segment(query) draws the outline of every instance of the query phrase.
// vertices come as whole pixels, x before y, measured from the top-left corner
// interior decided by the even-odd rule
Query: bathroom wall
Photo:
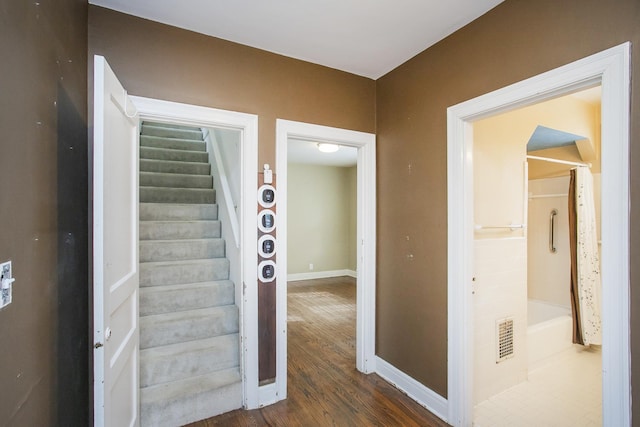
[[[529,195],[534,197],[556,195],[555,197],[529,198],[528,230],[528,267],[527,278],[528,298],[539,300],[558,305],[570,307],[570,262],[568,214],[568,200],[569,176],[536,180],[529,181]],[[550,213],[553,209],[557,210],[555,233],[555,244],[556,252],[552,253],[549,248]]]
[[[527,274],[528,292],[528,298],[544,301],[553,304],[570,307],[570,261],[568,223],[568,201],[569,175],[563,177],[533,180],[529,181],[528,246],[528,270]],[[594,174],[594,194],[598,240],[600,242],[600,180],[601,174]],[[551,253],[549,249],[549,225],[550,213],[552,209],[558,210],[555,245],[557,252]],[[557,195],[559,196],[538,198],[534,196],[548,196]]]
[[[474,372],[474,403],[481,402],[498,393],[527,379],[527,367],[526,331],[527,325],[527,243],[524,229],[497,228],[476,230],[474,246]],[[526,145],[529,130],[520,126],[505,114],[479,121],[473,124],[474,140],[473,156],[474,162],[474,221],[477,226],[502,226],[512,224],[523,224],[525,220],[526,173],[525,169]],[[514,357],[496,363],[497,351],[496,322],[509,317],[514,320]]]
[[[476,239],[474,243],[474,294],[473,298],[474,310],[474,404],[480,403],[494,395],[527,379],[528,363],[526,335],[527,331],[527,246],[525,237],[516,238]],[[506,318],[512,318],[514,322],[514,357],[496,363],[497,353],[496,322]]]

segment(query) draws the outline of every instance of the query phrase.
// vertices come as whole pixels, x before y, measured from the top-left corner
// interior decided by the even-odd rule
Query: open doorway
[[[357,148],[289,138],[287,149],[288,161],[287,198],[288,228],[287,255],[288,275],[287,280],[288,376],[308,378],[318,388],[327,380],[334,384],[340,381],[348,381],[355,367],[355,349],[357,265],[356,231],[357,223]],[[288,386],[289,398],[306,394],[307,382],[293,381]]]
[[[448,109],[449,138],[448,161],[448,202],[449,222],[448,231],[449,359],[448,380],[449,422],[456,426],[471,425],[473,410],[473,344],[472,303],[474,222],[473,217],[473,122],[501,113],[602,84],[602,172],[606,179],[602,183],[602,238],[604,250],[602,256],[603,322],[603,343],[602,416],[604,425],[629,425],[630,421],[629,272],[629,85],[630,43],[625,43],[540,75],[457,105]]]
[[[288,175],[288,146],[291,139],[310,142],[316,151],[318,143],[331,143],[357,150],[356,195],[356,267],[357,274],[356,299],[356,368],[365,374],[373,371],[375,328],[375,144],[375,136],[371,134],[297,122],[277,120],[276,156],[276,173],[278,177],[278,193],[280,210],[276,221],[278,231],[277,252],[279,256],[277,270],[278,277],[286,278],[288,274],[287,256],[288,252]],[[277,291],[277,329],[279,333],[276,339],[277,353],[276,369],[277,373],[275,385],[277,397],[274,401],[286,398],[287,392],[287,290],[286,286],[280,286]],[[306,261],[307,267],[314,261]]]
[[[602,412],[600,267],[598,250],[600,215],[600,86],[504,113],[474,122],[474,269],[473,296],[474,329],[474,422],[477,426],[511,424],[527,425],[527,419],[535,425],[601,425]],[[569,211],[576,211],[576,199],[570,196],[570,177],[579,168],[594,185],[582,182],[579,187],[584,193],[579,205],[586,209],[585,199],[591,197],[591,212],[579,215],[593,219],[590,231],[569,220]],[[572,278],[572,252],[579,255],[580,265],[588,257],[582,247],[595,248],[588,273],[597,276],[592,280],[584,271]],[[583,294],[572,304],[572,279]],[[570,244],[570,223],[580,244]],[[593,332],[583,328],[584,322]],[[580,331],[574,338],[572,330]],[[574,329],[572,313],[577,325]]]

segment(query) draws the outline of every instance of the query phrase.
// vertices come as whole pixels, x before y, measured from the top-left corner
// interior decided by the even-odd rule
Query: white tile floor
[[[577,427],[602,426],[601,383],[601,352],[592,350],[581,351],[573,349],[562,354],[547,364],[529,373],[529,379],[475,406],[474,411],[474,427]]]

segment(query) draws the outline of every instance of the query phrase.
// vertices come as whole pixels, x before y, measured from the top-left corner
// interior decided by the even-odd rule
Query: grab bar
[[[512,231],[514,231],[518,229],[523,229],[526,227],[525,224],[515,224],[503,225],[489,226],[485,226],[478,224],[476,224],[474,228],[476,229],[474,230],[496,229],[509,229]]]
[[[558,212],[556,209],[552,209],[550,213],[549,224],[549,249],[551,253],[555,253],[557,252],[557,248],[555,246],[555,237],[556,219]]]

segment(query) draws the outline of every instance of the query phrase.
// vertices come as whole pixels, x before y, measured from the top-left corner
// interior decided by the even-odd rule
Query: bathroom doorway
[[[602,238],[604,250],[602,254],[603,310],[603,351],[602,366],[607,375],[602,377],[602,416],[604,425],[629,425],[631,416],[629,332],[630,328],[629,295],[629,122],[630,42],[619,45],[539,75],[448,108],[448,337],[448,422],[456,426],[472,425],[473,415],[473,286],[474,268],[473,153],[474,138],[472,124],[481,119],[602,84],[602,169],[607,178],[602,184]]]
[[[572,169],[583,168],[594,178],[599,220],[600,180],[600,86],[474,122],[474,279],[474,424],[478,426],[519,425],[602,425],[601,341],[586,340],[587,346],[572,344],[571,264],[568,204],[570,173]],[[601,304],[595,301],[599,314]]]

